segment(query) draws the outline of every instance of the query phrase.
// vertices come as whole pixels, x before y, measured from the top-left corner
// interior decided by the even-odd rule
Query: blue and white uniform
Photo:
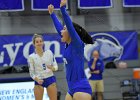
[[[66,63],[65,62],[66,72],[66,78],[69,90],[68,92],[72,97],[74,93],[79,92],[83,92],[87,93],[92,94],[91,88],[89,84],[87,79],[86,78],[84,71],[84,44],[82,40],[80,38],[78,34],[73,26],[72,22],[69,16],[66,11],[65,6],[62,6],[60,9],[62,13],[66,26],[72,41],[71,42],[71,43],[66,45],[68,46],[66,47],[64,52],[63,55],[64,58]],[[63,28],[63,27],[59,21],[54,13],[53,14],[52,12],[51,17],[53,20],[54,24],[56,28],[56,29],[60,35],[61,37],[61,31]]]
[[[28,59],[29,69],[30,75],[34,81],[35,77],[37,77],[39,79],[43,79],[44,81],[42,85],[42,86],[47,88],[49,85],[55,82],[56,82],[56,80],[54,76],[53,71],[47,68],[47,65],[51,65],[56,69],[54,70],[58,70],[58,66],[56,62],[55,57],[54,57],[52,52],[50,50],[44,51],[42,56],[37,55],[39,54],[34,53],[30,54]],[[40,85],[36,82],[35,80],[35,85]]]

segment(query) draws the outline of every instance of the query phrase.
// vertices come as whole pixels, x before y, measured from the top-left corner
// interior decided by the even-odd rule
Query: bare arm
[[[100,72],[100,70],[96,70],[94,71],[90,71],[91,74],[99,74]]]

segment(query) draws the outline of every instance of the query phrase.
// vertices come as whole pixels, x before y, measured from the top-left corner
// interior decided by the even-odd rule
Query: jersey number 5
[[[42,64],[43,70],[46,70],[46,65],[44,64]]]

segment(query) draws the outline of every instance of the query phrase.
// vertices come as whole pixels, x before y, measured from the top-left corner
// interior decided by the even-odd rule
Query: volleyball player
[[[67,13],[65,8],[67,0],[61,0],[60,8],[64,21],[66,25],[63,27],[59,21],[54,13],[54,7],[53,5],[49,5],[48,8],[50,15],[57,30],[61,37],[61,41],[66,43],[66,47],[64,52],[63,55],[65,63],[66,71],[66,78],[68,86],[68,92],[65,98],[65,100],[91,100],[92,91],[88,81],[86,78],[84,71],[84,43],[91,44],[93,43],[92,39],[84,29],[79,25],[75,23],[72,23],[72,22],[68,14]]]
[[[44,89],[45,87],[47,92],[47,93],[49,97],[49,100],[57,100],[57,94],[56,81],[55,77],[53,73],[54,70],[55,72],[58,68],[57,64],[52,52],[49,50],[44,51],[43,49],[44,41],[42,36],[37,34],[36,33],[33,37],[32,41],[35,48],[35,52],[30,55],[28,59],[29,67],[29,69],[30,75],[35,82],[34,90],[35,100],[41,100],[43,99]]]

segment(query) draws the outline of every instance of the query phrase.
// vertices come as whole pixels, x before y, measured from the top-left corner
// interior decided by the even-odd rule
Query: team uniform
[[[55,57],[54,57],[52,52],[50,50],[44,51],[42,56],[41,57],[37,54],[35,53],[31,53],[33,54],[29,55],[28,61],[29,65],[29,69],[30,75],[34,81],[35,77],[38,77],[36,78],[41,79],[45,81],[43,83],[42,86],[47,88],[48,86],[55,82],[56,82],[55,76],[54,75],[52,71],[53,70],[48,69],[47,66],[48,65],[52,65],[55,69],[56,71],[58,68],[58,66],[56,62]],[[35,80],[35,85],[40,85],[36,82]]]
[[[64,51],[63,56],[65,60],[66,74],[66,78],[68,86],[68,92],[72,97],[74,93],[78,92],[82,92],[89,93],[91,95],[92,93],[90,85],[87,79],[86,78],[84,71],[84,44],[82,40],[80,38],[78,34],[75,30],[72,23],[70,18],[68,14],[66,13],[65,6],[62,6],[60,9],[62,13],[67,29],[70,35],[71,39],[72,40],[70,44],[66,44],[66,47]],[[52,12],[51,17],[53,20],[54,24],[56,28],[56,29],[60,35],[61,37],[61,31],[63,28],[63,27],[59,21],[54,13],[53,14]]]
[[[89,79],[90,84],[92,88],[92,92],[96,92],[94,91],[99,92],[104,92],[103,78],[102,75],[104,68],[104,64],[102,60],[98,59],[97,60],[95,65],[95,69],[94,70],[90,67],[92,67],[92,62],[93,64],[94,59],[92,59],[88,62],[88,66],[91,72],[94,71],[99,70],[100,72],[101,73],[97,74],[92,73],[90,78]]]

